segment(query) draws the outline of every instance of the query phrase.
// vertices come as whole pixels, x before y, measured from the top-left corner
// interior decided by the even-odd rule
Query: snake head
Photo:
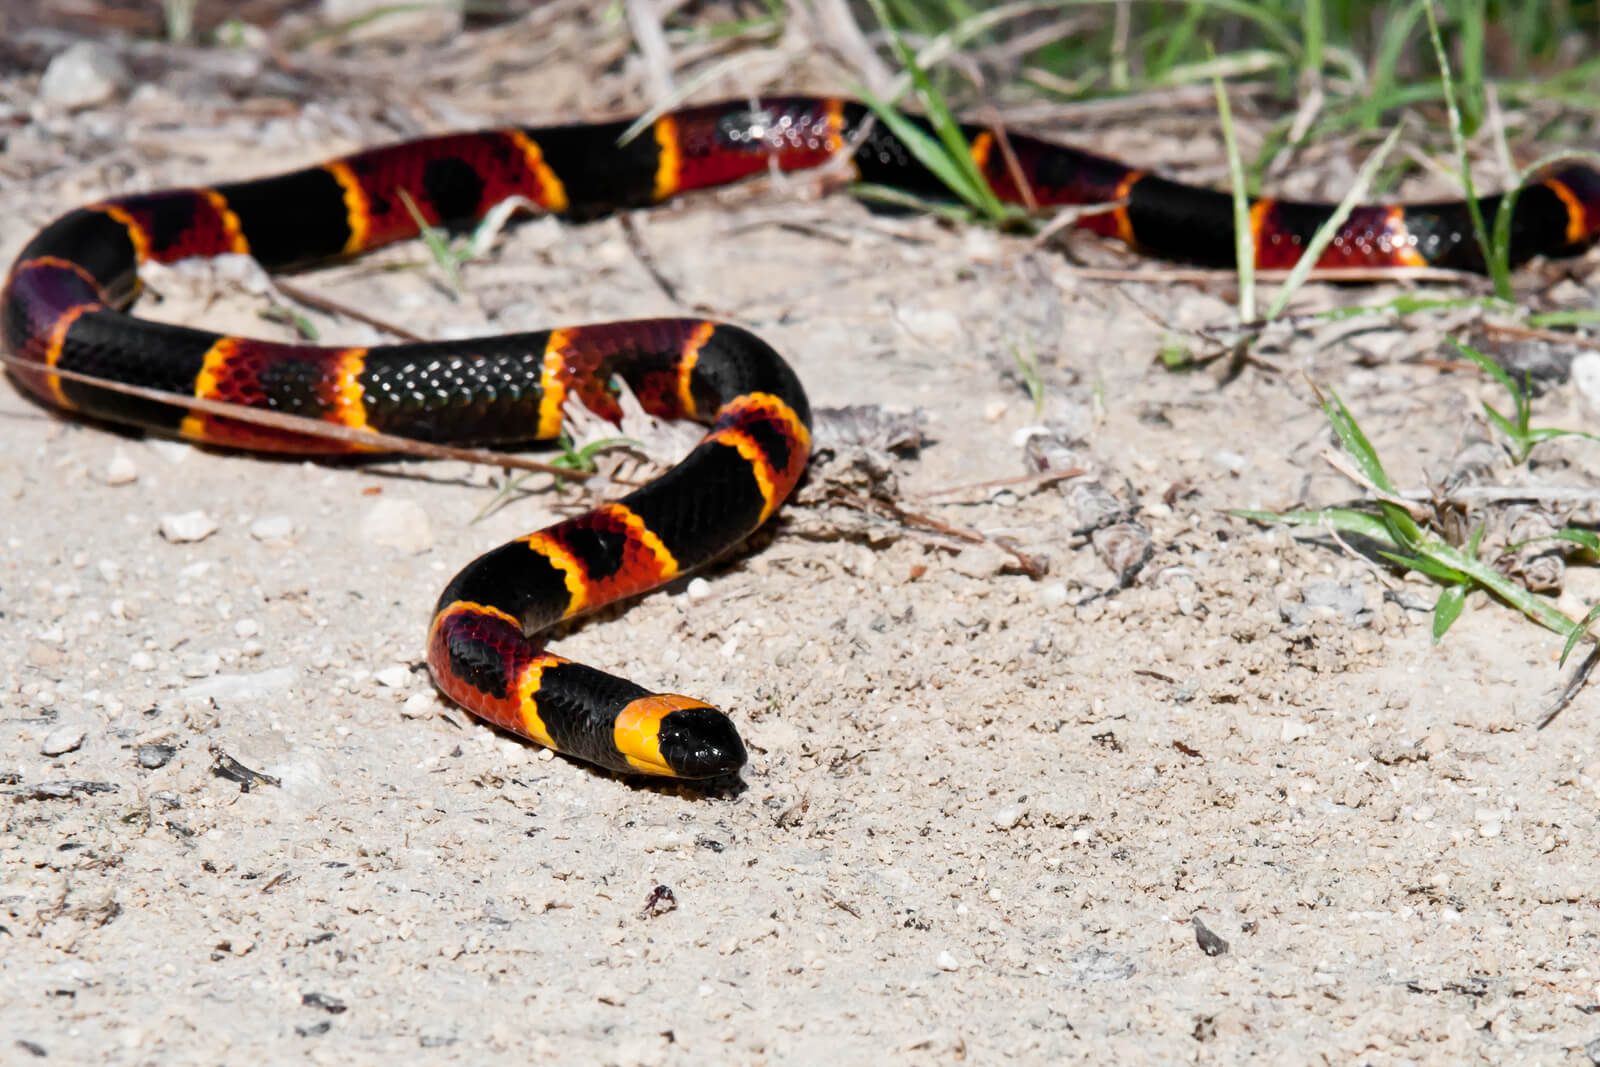
[[[737,772],[746,763],[747,752],[732,722],[722,711],[688,697],[664,694],[640,697],[627,705],[616,719],[612,740],[633,770],[646,774],[691,779],[713,778]]]

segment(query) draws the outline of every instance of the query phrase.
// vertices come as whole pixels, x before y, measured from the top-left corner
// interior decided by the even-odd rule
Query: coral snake
[[[659,693],[544,651],[540,632],[580,613],[651,589],[732,549],[774,513],[808,463],[811,415],[796,374],[768,345],[742,328],[694,319],[639,320],[468,340],[361,347],[327,347],[270,342],[141,320],[124,312],[136,292],[140,263],[246,252],[270,271],[351,256],[419,233],[403,192],[429,224],[462,228],[515,194],[558,216],[585,218],[765,172],[813,167],[847,152],[860,179],[935,197],[943,190],[903,143],[855,103],[823,98],[780,97],[699,106],[664,115],[624,142],[628,121],[462,133],[380,147],[272,178],[115,197],[71,211],[40,231],[17,256],[0,297],[0,329],[8,352],[38,368],[11,366],[15,380],[49,404],[214,445],[288,452],[360,451],[351,446],[107,391],[51,372],[63,371],[432,441],[508,444],[555,437],[569,395],[604,417],[619,415],[613,378],[626,382],[653,416],[708,421],[711,429],[689,456],[658,479],[617,500],[489,551],[454,576],[438,601],[427,636],[427,661],[437,685],[453,700],[496,726],[617,772],[700,778],[735,772],[747,754],[729,718],[698,700]],[[1231,198],[1032,137],[968,129],[974,158],[1001,199],[1039,206],[1109,204],[1076,224],[1160,256],[1221,266],[1235,259]],[[1483,262],[1464,201],[1355,209],[1318,262],[1323,267],[1437,266],[1481,270]],[[1576,250],[1600,233],[1600,170],[1567,163],[1521,189],[1513,211],[1511,259]],[[1249,213],[1259,267],[1290,266],[1332,207],[1261,198]],[[1491,220],[1500,198],[1481,201]]]

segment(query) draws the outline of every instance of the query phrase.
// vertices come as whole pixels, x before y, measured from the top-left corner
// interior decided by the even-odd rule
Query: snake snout
[[[687,778],[711,778],[734,773],[745,765],[747,758],[746,750],[731,720],[718,709],[703,706],[673,711],[660,721],[659,748],[661,758],[676,776]]]

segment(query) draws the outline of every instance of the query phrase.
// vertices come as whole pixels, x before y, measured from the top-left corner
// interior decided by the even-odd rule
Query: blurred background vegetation
[[[991,4],[975,0],[582,0],[415,0],[407,2],[340,0],[0,0],[0,30],[9,36],[32,27],[226,45],[244,40],[241,27],[272,38],[275,27],[320,17],[328,28],[313,37],[320,47],[339,37],[339,23],[367,25],[429,7],[452,9],[462,31],[530,16],[546,21],[565,7],[576,20],[652,25],[667,48],[702,48],[709,42],[774,43],[803,21],[816,44],[829,49],[828,28],[849,25],[882,60],[893,62],[884,20],[918,50],[943,47],[943,60],[933,65],[937,88],[957,104],[1073,101],[1208,85],[1215,75],[1289,105],[1315,93],[1317,114],[1303,134],[1326,135],[1377,128],[1401,109],[1441,101],[1441,85],[1422,0],[1196,0],[1185,2],[1026,0]],[[1600,0],[1431,0],[1453,64],[1467,133],[1477,130],[1492,99],[1505,107],[1544,101],[1600,112]],[[306,37],[272,44],[291,51]]]

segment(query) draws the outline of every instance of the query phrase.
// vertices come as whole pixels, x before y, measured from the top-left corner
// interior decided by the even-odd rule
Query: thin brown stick
[[[457,460],[474,464],[552,474],[569,480],[582,481],[594,476],[592,472],[576,471],[500,452],[442,445],[324,422],[312,418],[173,393],[108,380],[61,368],[51,368],[0,352],[0,362],[18,372],[52,376],[159,403],[315,438],[351,444],[366,452],[413,455],[425,458]]]
[[[923,528],[963,542],[975,544],[984,543],[988,540],[980,533],[951,525],[926,515],[910,512],[893,502],[877,500],[841,489],[832,491],[830,496],[859,510],[886,512],[892,517],[905,525]]]
[[[277,278],[272,283],[281,293],[299,303],[325,313],[358,321],[408,341],[423,342],[429,339],[401,326],[337,301],[316,294],[296,284]]]
[[[927,515],[909,511],[894,502],[874,499],[840,489],[830,493],[831,498],[851,505],[862,511],[874,511],[884,512],[907,527],[918,528],[970,544],[992,544],[1013,556],[1026,575],[1036,578],[1041,577],[1048,571],[1038,560],[1028,555],[1004,538],[990,538],[976,531],[952,525]]]
[[[1518,339],[1547,341],[1551,343],[1570,345],[1600,351],[1600,339],[1590,338],[1562,331],[1536,327],[1530,327],[1499,323],[1487,322],[1482,325],[1486,333]]]
[[[1536,729],[1543,730],[1568,706],[1585,684],[1600,660],[1600,645],[1592,647],[1561,692],[1536,724]]]
[[[644,241],[635,222],[632,214],[624,213],[618,217],[629,249],[657,287],[673,305],[681,307],[683,303],[677,288],[665,275],[660,268],[653,251]]]
[[[1093,204],[1075,205],[1060,208],[1053,212],[1048,221],[1031,239],[1031,246],[1036,249],[1047,245],[1063,230],[1076,225],[1083,218],[1106,213],[1125,206],[1128,202],[1125,197],[1119,200]]]
[[[991,109],[986,109],[985,121],[1001,150],[1009,174],[1015,186],[1020,193],[1027,211],[1032,214],[1038,210],[1038,204],[1032,190],[1031,185],[1016,155],[1003,122]]]
[[[909,499],[921,501],[955,493],[969,491],[978,491],[1024,485],[1042,486],[1052,484],[1057,481],[1080,476],[1089,472],[1084,468],[1069,468],[1061,470],[1047,471],[1029,475],[1025,475],[941,488],[913,495]]]

